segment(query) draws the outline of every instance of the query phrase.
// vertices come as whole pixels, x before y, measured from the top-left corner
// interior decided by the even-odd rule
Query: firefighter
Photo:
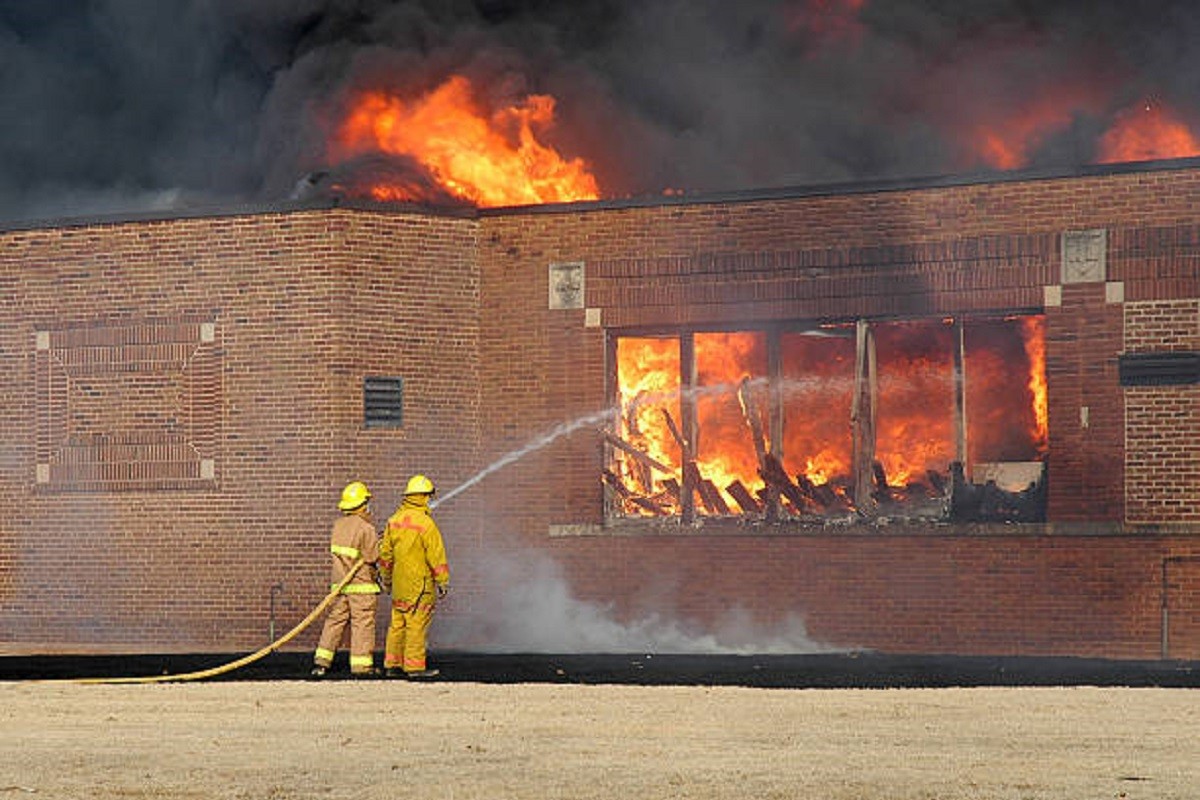
[[[391,619],[386,638],[384,665],[387,677],[434,678],[440,671],[427,668],[426,656],[427,633],[437,600],[445,596],[449,587],[449,572],[444,544],[439,530],[430,513],[429,500],[435,492],[434,483],[424,475],[414,475],[407,483],[402,504],[388,521],[382,537],[379,562],[380,576],[385,589],[390,586],[392,601]]]
[[[352,677],[366,677],[378,675],[374,662],[373,652],[376,639],[376,615],[380,588],[376,578],[376,564],[379,555],[376,531],[369,512],[370,491],[364,483],[355,480],[344,487],[338,506],[343,515],[333,524],[330,547],[332,558],[332,585],[341,582],[355,562],[361,557],[364,563],[331,604],[314,656],[313,676],[319,678],[326,674],[348,626],[350,634],[350,666]]]

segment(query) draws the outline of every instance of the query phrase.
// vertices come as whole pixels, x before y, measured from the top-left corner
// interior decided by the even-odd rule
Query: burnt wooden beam
[[[658,471],[669,475],[674,473],[674,469],[666,465],[640,450],[609,431],[604,431],[602,435],[606,442],[632,457],[636,461]]]
[[[765,482],[764,490],[761,495],[768,519],[773,520],[777,518],[781,488],[766,477],[769,470],[767,460],[769,455],[760,412],[750,390],[750,378],[742,378],[737,392],[744,418],[750,430],[759,467],[758,472]]]
[[[750,391],[749,383],[750,378],[742,378],[737,391],[738,397],[743,411],[743,415],[750,429],[757,458],[760,466],[760,470],[764,468],[767,451],[765,437],[762,425],[762,420]]]
[[[793,482],[780,461],[773,453],[765,453],[762,474],[764,481],[789,500],[797,510],[802,510],[808,505],[804,494],[797,485]]]
[[[740,481],[735,480],[726,487],[726,491],[738,504],[744,513],[758,513],[762,511],[762,507],[758,501]]]
[[[797,486],[814,505],[821,509],[827,510],[841,503],[837,494],[828,483],[818,485],[814,483],[806,476],[801,474],[796,476]]]
[[[685,460],[691,457],[691,449],[688,440],[685,438],[668,410],[664,408],[662,413],[669,431],[679,446],[684,454]]]
[[[969,468],[967,457],[967,386],[964,324],[961,317],[954,317],[954,335],[953,358],[954,428],[956,459]]]
[[[834,504],[835,496],[832,489],[825,482],[820,486],[809,480],[809,475],[796,475],[796,485],[808,500],[819,509],[826,509]]]
[[[683,470],[684,484],[700,496],[701,502],[709,513],[719,515],[727,515],[731,513],[715,484],[701,476],[696,465],[689,443],[677,426],[669,411],[664,409],[663,413],[665,421],[672,436],[680,446],[684,456]]]
[[[701,479],[697,484],[698,489],[702,500],[711,513],[721,515],[728,515],[732,513],[728,505],[725,501],[716,485],[711,480],[705,479]]]
[[[853,503],[860,514],[869,515],[874,511],[876,503],[872,489],[872,473],[875,457],[877,382],[877,362],[874,336],[868,321],[859,319],[856,324],[856,360],[855,383],[851,414],[853,445],[854,480]]]
[[[702,503],[708,512],[714,514],[728,515],[730,510],[714,484],[701,476],[694,462],[689,462],[684,465],[685,480],[693,486],[700,497]]]
[[[879,502],[886,502],[894,499],[893,488],[889,486],[884,466],[876,459],[872,464],[873,486],[872,497]]]
[[[630,503],[659,516],[665,515],[669,512],[662,504],[650,498],[635,494],[626,487],[618,476],[610,470],[605,469],[602,474],[604,484],[614,491],[623,502]]]
[[[666,516],[668,512],[666,508],[652,499],[641,496],[634,495],[629,498],[630,502],[648,511],[657,516]]]
[[[603,482],[609,487],[622,499],[626,499],[632,495],[629,489],[625,486],[620,477],[609,469],[604,469],[602,475]]]
[[[699,433],[694,392],[696,384],[696,366],[694,333],[686,330],[680,337],[680,381],[681,385],[680,420],[681,430],[679,438],[688,444],[681,457],[682,462],[694,461]],[[695,499],[696,487],[685,473],[682,479],[682,491],[680,515],[683,525],[692,525],[695,521]]]

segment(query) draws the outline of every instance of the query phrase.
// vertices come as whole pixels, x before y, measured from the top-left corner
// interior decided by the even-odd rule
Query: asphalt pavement
[[[894,654],[866,652],[790,655],[647,654],[643,653],[575,654],[446,652],[430,652],[429,666],[438,669],[440,682],[666,685],[720,685],[771,688],[923,688],[993,686],[1107,686],[1200,688],[1200,661],[1150,660],[1141,661],[1059,657],[1008,657]],[[0,657],[0,680],[8,681],[119,678],[180,675],[216,668],[246,656],[245,654],[197,654],[66,656],[41,655]],[[273,652],[253,663],[204,680],[245,681],[310,680],[311,654]],[[326,680],[350,680],[345,653],[340,651]]]

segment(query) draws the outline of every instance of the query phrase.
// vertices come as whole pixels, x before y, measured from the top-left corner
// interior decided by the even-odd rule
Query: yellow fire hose
[[[322,614],[354,576],[365,561],[360,557],[347,572],[345,577],[331,589],[328,595],[297,625],[283,636],[256,652],[220,666],[200,671],[170,675],[160,675],[137,677],[95,678],[69,679],[74,683],[99,684],[127,684],[177,682],[199,680],[230,672],[259,660],[283,646],[309,626]]]

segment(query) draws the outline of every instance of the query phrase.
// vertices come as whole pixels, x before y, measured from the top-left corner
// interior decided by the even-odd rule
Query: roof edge
[[[291,213],[340,209],[378,213],[457,217],[466,219],[533,214],[575,213],[597,210],[738,203],[829,196],[924,190],[964,186],[1088,178],[1118,175],[1200,169],[1200,156],[1175,159],[1079,166],[1072,168],[1045,168],[1009,171],[991,171],[919,177],[893,178],[734,190],[631,197],[601,200],[482,208],[466,205],[429,205],[417,203],[387,203],[331,197],[207,207],[203,206],[70,217],[0,221],[0,233],[85,226]]]
[[[597,209],[609,209],[718,204],[813,197],[924,190],[964,186],[1088,178],[1127,174],[1149,173],[1200,169],[1200,157],[1079,166],[1071,168],[1043,168],[1008,171],[990,171],[918,177],[905,177],[722,191],[677,194],[524,206],[491,207],[479,209],[479,216],[485,217],[527,214],[575,212]]]

